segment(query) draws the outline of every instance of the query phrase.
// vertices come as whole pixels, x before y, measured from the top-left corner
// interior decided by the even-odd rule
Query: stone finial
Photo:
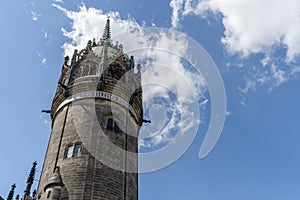
[[[35,162],[37,161],[33,162],[33,166],[32,167],[26,183],[27,183],[26,188],[24,192],[24,196],[23,200],[24,199],[29,196],[30,196],[30,193],[31,187],[33,183],[36,169],[37,162]]]
[[[78,50],[76,49],[75,48],[71,61],[71,65],[74,65],[76,63],[77,59]]]
[[[87,49],[89,53],[92,49],[92,47],[93,43],[90,39],[87,44],[86,50]]]
[[[134,56],[130,56],[130,69],[133,69],[135,64],[134,63]]]
[[[139,63],[137,66],[138,74],[139,72],[140,74],[141,66]]]
[[[13,200],[14,192],[14,191],[16,187],[15,182],[11,187],[11,189],[8,195],[7,200]]]
[[[97,46],[96,39],[94,37],[93,40],[92,46]]]
[[[67,66],[68,66],[68,63],[70,59],[69,56],[65,56],[67,57],[64,57],[64,65]]]
[[[37,191],[38,190],[34,189],[32,194],[32,198],[36,198]]]

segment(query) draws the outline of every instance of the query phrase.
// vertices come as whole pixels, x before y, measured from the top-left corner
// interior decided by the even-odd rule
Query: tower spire
[[[103,33],[102,40],[105,41],[110,42],[111,37],[110,22],[110,16],[108,16],[107,19],[105,27]]]
[[[14,191],[16,187],[16,186],[14,183],[11,187],[11,189],[7,198],[7,200],[13,200],[14,192]]]
[[[33,161],[33,165],[32,167],[29,175],[27,180],[27,184],[26,188],[24,192],[24,196],[23,199],[26,199],[26,197],[30,196],[30,192],[32,184],[33,184],[35,172],[36,170],[36,164],[37,166],[36,160],[34,163]]]

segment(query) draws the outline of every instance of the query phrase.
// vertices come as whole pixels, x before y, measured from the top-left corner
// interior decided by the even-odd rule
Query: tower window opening
[[[113,130],[113,119],[109,118],[107,120],[107,130]]]
[[[120,129],[116,121],[109,117],[108,119],[107,117],[107,130],[114,131],[112,132],[119,133]]]
[[[78,157],[80,155],[81,149],[81,144],[75,144],[74,148],[73,157]]]
[[[115,71],[115,77],[116,79],[120,79],[120,68],[117,68]]]
[[[116,121],[114,123],[114,131],[115,133],[119,133],[119,127]]]
[[[51,191],[48,191],[47,195],[47,199],[49,199],[51,194]]]
[[[65,156],[64,158],[69,158],[76,157],[80,156],[81,150],[81,144],[79,143],[74,143],[76,144],[71,144],[67,146]]]
[[[112,64],[108,66],[106,70],[106,73],[105,73],[107,76],[108,77],[119,80],[124,75],[126,71],[124,67],[122,65],[118,64]]]
[[[107,71],[107,76],[113,78],[114,74],[113,76],[113,72],[111,67],[109,67]]]
[[[74,146],[73,145],[69,145],[67,148],[67,149],[66,153],[65,158],[71,158],[73,154],[73,150]]]

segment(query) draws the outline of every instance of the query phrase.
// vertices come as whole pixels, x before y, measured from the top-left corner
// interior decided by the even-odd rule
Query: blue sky
[[[194,0],[151,1],[132,0],[80,1],[75,0],[69,1],[33,1],[3,1],[1,8],[1,60],[0,87],[2,94],[0,106],[1,145],[0,196],[7,197],[11,184],[16,183],[17,193],[23,194],[27,177],[33,161],[38,161],[38,180],[51,129],[51,122],[48,115],[39,111],[50,108],[65,53],[72,52],[75,47],[85,45],[91,35],[80,35],[88,30],[99,32],[97,37],[101,37],[106,16],[110,15],[113,21],[120,24],[112,24],[113,34],[121,32],[120,27],[161,27],[183,32],[201,44],[215,62],[222,76],[227,96],[227,112],[225,124],[220,138],[210,154],[203,159],[198,159],[198,153],[209,124],[211,103],[209,92],[201,87],[202,102],[205,102],[201,110],[199,130],[192,144],[184,154],[175,162],[163,169],[139,175],[139,198],[143,200],[156,199],[251,200],[256,199],[295,200],[300,198],[300,158],[298,154],[300,147],[299,123],[300,103],[299,87],[300,57],[300,6],[298,0],[267,0],[263,1],[229,0],[225,1],[215,0],[198,1]],[[187,74],[187,78],[193,79],[192,74]]]

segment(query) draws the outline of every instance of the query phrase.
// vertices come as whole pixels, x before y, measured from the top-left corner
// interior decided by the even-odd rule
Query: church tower
[[[48,200],[96,200],[100,199],[115,200],[134,200],[138,199],[138,161],[137,157],[139,129],[143,121],[141,78],[140,65],[135,66],[133,56],[129,56],[123,52],[122,44],[115,43],[111,40],[110,21],[108,17],[102,38],[88,42],[86,48],[80,51],[75,50],[71,59],[67,56],[62,67],[61,75],[58,82],[58,86],[53,100],[51,110],[45,111],[50,113],[52,121],[52,129],[41,175],[36,199]]]

